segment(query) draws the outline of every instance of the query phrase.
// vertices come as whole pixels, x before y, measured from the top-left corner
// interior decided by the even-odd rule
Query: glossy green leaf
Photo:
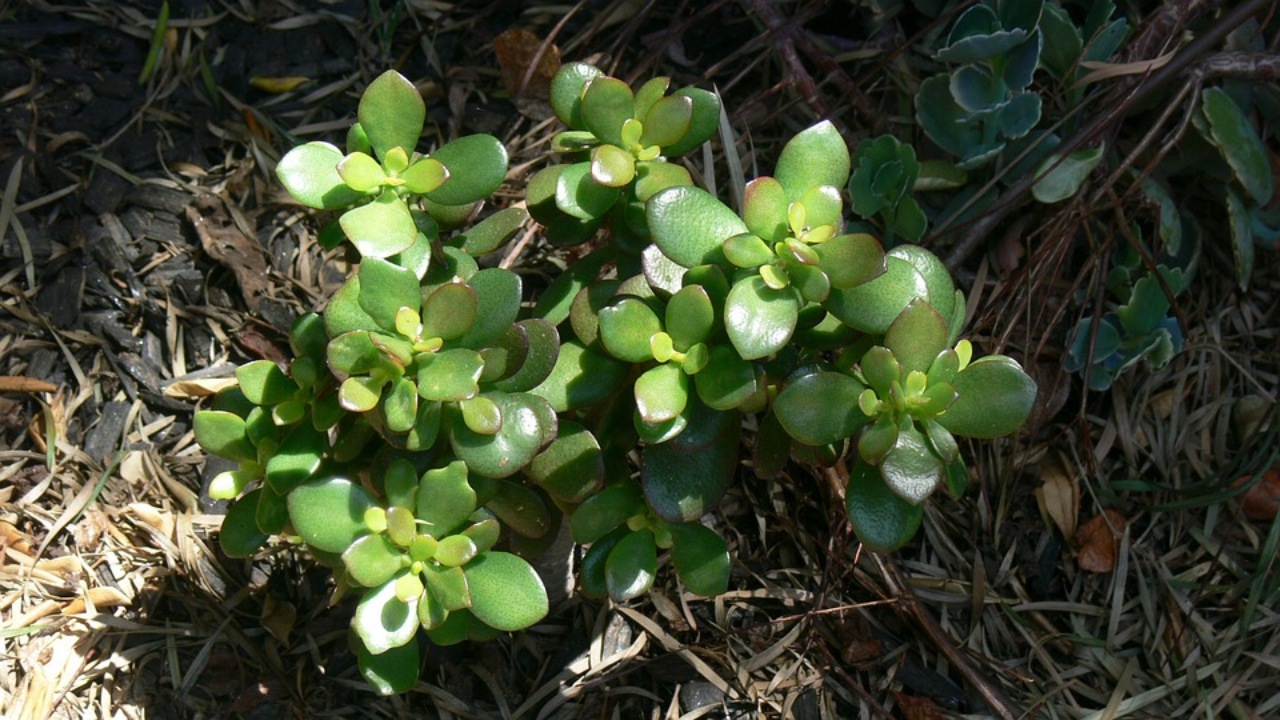
[[[373,81],[361,96],[357,113],[360,124],[378,158],[385,158],[389,150],[398,146],[409,153],[415,149],[423,128],[425,117],[425,105],[419,92],[409,80],[393,70],[388,70]]]
[[[606,535],[593,542],[584,555],[578,574],[580,580],[582,594],[589,598],[602,599],[608,596],[608,588],[606,574],[607,561],[610,553],[620,540],[632,532],[624,525],[620,525]]]
[[[294,529],[303,540],[316,549],[324,552],[341,553],[357,538],[369,532],[364,518],[366,511],[376,506],[376,502],[363,488],[344,478],[335,477],[306,483],[298,487],[287,495],[288,510]]]
[[[585,127],[601,140],[612,145],[625,146],[621,133],[623,122],[633,118],[635,109],[634,96],[629,86],[620,80],[606,76],[598,76],[591,79],[582,95],[581,114]]]
[[[359,273],[361,278],[359,300],[362,309],[383,328],[389,330],[395,329],[397,313],[403,306],[417,312],[421,303],[418,280],[413,272],[377,257],[365,257],[359,266]]]
[[[339,221],[343,231],[363,257],[384,258],[399,253],[412,245],[417,237],[417,228],[408,208],[396,194],[389,190],[384,190],[374,201],[357,207],[342,214]]]
[[[653,241],[668,258],[685,267],[716,263],[721,256],[720,245],[726,238],[746,232],[747,228],[738,215],[706,191],[689,186],[666,189],[653,196],[646,205],[646,215]]]
[[[461,401],[458,406],[461,412],[462,419],[466,427],[473,432],[482,435],[492,435],[501,430],[503,422],[502,410],[490,397],[476,396]]]
[[[1234,188],[1227,187],[1226,192],[1226,201],[1230,231],[1232,240],[1232,253],[1236,270],[1237,284],[1242,292],[1246,291],[1254,269],[1254,244],[1253,221],[1254,215]]]
[[[606,584],[610,598],[616,602],[625,602],[646,593],[652,586],[657,571],[657,558],[653,532],[647,529],[631,532],[624,537],[612,548],[605,565]]]
[[[461,401],[475,396],[479,391],[478,381],[483,369],[483,360],[477,351],[462,348],[443,351],[427,357],[422,361],[417,378],[417,391],[423,399],[430,401]]]
[[[308,424],[300,424],[291,430],[265,464],[264,475],[266,481],[275,492],[283,496],[289,493],[300,484],[312,478],[321,466],[324,455],[329,451],[329,442],[326,434],[316,430]]]
[[[505,146],[498,138],[487,134],[473,134],[458,138],[437,149],[431,156],[447,169],[448,179],[443,185],[425,196],[432,202],[448,206],[465,206],[488,197],[500,186],[506,175],[508,166],[508,156]]]
[[[743,218],[750,232],[770,243],[780,242],[788,236],[787,213],[790,202],[785,189],[775,178],[765,176],[754,179],[745,185],[743,197]]]
[[[911,424],[898,430],[896,443],[879,464],[880,475],[891,490],[909,502],[919,504],[941,484],[945,476],[945,464],[931,450],[924,435]]]
[[[450,242],[469,254],[478,257],[501,249],[525,224],[530,214],[523,208],[509,207],[492,214],[451,239]]]
[[[361,675],[370,686],[380,694],[386,696],[404,693],[412,689],[420,676],[421,658],[416,635],[403,645],[389,649],[380,654],[374,654],[362,645],[357,648],[357,664]]]
[[[755,268],[774,262],[776,257],[773,248],[761,238],[751,233],[745,233],[725,238],[722,247],[722,251],[726,259],[735,266],[748,269]]]
[[[432,563],[425,563],[423,569],[423,575],[432,596],[444,611],[451,612],[471,607],[472,603],[468,578],[462,567],[439,567]]]
[[[923,506],[910,503],[891,491],[874,466],[856,459],[849,470],[849,481],[846,491],[846,508],[852,528],[860,541],[868,548],[877,552],[891,552],[903,546],[915,536],[923,517]]]
[[[561,67],[553,77],[550,89],[550,103],[554,112],[561,121],[572,128],[581,129],[586,127],[581,114],[582,94],[587,84],[594,78],[604,74],[601,70],[587,63],[568,63]]]
[[[501,552],[488,552],[480,555],[465,568],[472,599],[471,612],[484,623],[499,630],[513,632],[532,626],[546,616],[549,606],[545,588],[539,576],[528,562],[513,554]]]
[[[910,303],[894,321],[886,332],[884,343],[893,353],[905,374],[914,371],[926,372],[940,352],[946,348],[949,332],[948,326],[941,315],[925,300],[917,298]]]
[[[1209,122],[1211,138],[1243,187],[1256,204],[1264,204],[1270,201],[1273,195],[1274,175],[1270,157],[1263,142],[1245,114],[1224,90],[1215,87],[1203,90],[1201,97],[1203,111]]]
[[[580,425],[571,421],[560,421],[559,437],[535,458],[526,469],[527,475],[558,500],[568,503],[578,503],[584,501],[603,484],[605,469],[602,452],[598,441],[592,433]]]
[[[434,559],[442,565],[450,568],[461,567],[467,564],[478,555],[478,548],[473,540],[468,536],[459,534],[445,537],[439,541]]]
[[[678,142],[662,147],[667,157],[678,157],[700,146],[716,134],[721,116],[721,104],[717,95],[701,88],[686,87],[675,91],[675,95],[687,97],[693,101],[692,114],[688,131]]]
[[[380,326],[359,305],[360,286],[358,274],[353,274],[345,281],[331,298],[323,313],[324,326],[329,337],[336,337],[345,333],[360,330],[373,330]]]
[[[646,203],[653,195],[665,189],[672,187],[693,185],[692,175],[683,166],[660,160],[636,162],[636,180],[634,191],[637,200],[642,203]]]
[[[679,291],[683,285],[683,278],[687,269],[671,260],[655,245],[650,244],[644,247],[641,253],[642,274],[645,280],[654,292],[664,295],[673,294]]]
[[[932,300],[924,277],[907,261],[890,255],[886,260],[886,272],[872,280],[848,289],[832,289],[825,305],[829,311],[847,325],[866,333],[881,335],[887,331],[891,323],[912,300],[919,297]]]
[[[555,196],[555,206],[561,211],[581,220],[594,220],[603,217],[617,202],[619,195],[619,188],[603,184],[596,180],[592,173],[592,163],[583,162],[566,167],[559,175],[556,181]]]
[[[246,398],[255,405],[264,406],[276,405],[292,397],[298,390],[298,385],[287,377],[274,362],[267,360],[252,361],[236,369],[235,375]]]
[[[547,402],[538,396],[526,394],[488,393],[481,396],[491,399],[500,409],[503,420],[501,429],[493,434],[481,434],[456,421],[450,425],[450,440],[454,453],[479,475],[494,478],[503,478],[518,472],[529,463],[542,447],[545,433],[554,433],[554,426],[547,428],[545,418],[549,414],[554,417],[549,407],[542,413],[536,404]]]
[[[1057,154],[1051,155],[1039,165],[1035,173],[1037,179],[1032,188],[1033,196],[1042,203],[1056,203],[1074,196],[1102,159],[1106,143],[1098,147],[1074,152],[1064,158]]]
[[[504,526],[521,537],[533,539],[544,538],[551,526],[550,512],[545,501],[545,496],[528,486],[509,480],[496,481],[500,490],[484,506],[501,520]]]
[[[661,322],[656,314],[644,301],[633,297],[624,297],[603,308],[599,313],[599,332],[605,348],[611,355],[626,362],[639,363],[652,359],[650,347],[650,338],[656,333],[662,330]]]
[[[860,233],[841,235],[813,247],[819,258],[818,267],[827,275],[833,288],[849,289],[871,281],[886,271],[885,254],[879,242],[870,235]]]
[[[474,274],[467,282],[477,295],[476,320],[467,333],[457,340],[458,344],[464,347],[478,348],[489,344],[499,339],[518,318],[522,297],[522,283],[519,275],[506,269],[496,268],[486,268]]]
[[[674,342],[675,350],[686,352],[692,345],[706,341],[715,327],[716,319],[715,308],[706,289],[697,285],[690,285],[680,289],[668,301],[665,313],[665,329]]]
[[[595,405],[613,394],[626,379],[630,371],[630,366],[607,356],[589,350],[576,341],[569,341],[561,344],[555,364],[550,374],[541,384],[529,391],[547,400],[556,412],[565,412]]]
[[[711,410],[692,400],[687,411],[690,425],[679,435],[665,443],[647,446],[643,452],[642,484],[649,506],[662,518],[671,522],[685,522],[695,520],[711,510],[720,500],[737,468],[738,460],[738,443],[741,430],[741,414],[735,411],[723,412]]]
[[[1037,387],[1035,382],[1016,361],[1005,356],[993,355],[974,361],[958,374],[952,384],[958,394],[957,400],[945,413],[937,417],[938,423],[956,435],[980,438],[997,438],[1014,432],[1025,423],[1035,405]]]
[[[910,263],[923,278],[928,292],[926,296],[930,303],[945,319],[949,321],[955,311],[955,300],[956,296],[954,283],[950,273],[941,259],[925,248],[910,244],[902,244],[890,249],[885,256],[904,260]]]
[[[400,178],[403,182],[404,187],[414,194],[421,195],[430,193],[441,187],[450,177],[449,171],[440,161],[433,157],[424,157],[415,162],[404,171],[400,173]]]
[[[982,140],[979,128],[973,123],[964,122],[968,116],[956,103],[951,94],[949,74],[942,74],[927,78],[921,85],[915,99],[916,120],[931,140],[944,150],[957,157],[964,157],[969,150],[980,145]]]
[[[223,519],[219,535],[219,545],[227,556],[233,558],[243,558],[251,556],[269,540],[269,534],[261,530],[256,519],[259,499],[263,492],[261,488],[251,491],[232,503]]]
[[[621,484],[608,486],[586,499],[570,516],[570,533],[575,542],[584,545],[593,543],[623,524],[634,515],[643,512],[645,508],[643,495],[634,483],[626,482]]]
[[[426,471],[421,478],[417,493],[416,517],[423,523],[422,531],[438,540],[458,531],[477,507],[476,493],[469,483],[466,463],[455,461],[445,467]]]
[[[405,557],[403,550],[397,547],[383,534],[371,534],[358,539],[342,553],[342,558],[348,577],[364,587],[375,588],[387,582],[402,569],[402,561]]]
[[[364,197],[364,193],[347,186],[338,172],[337,167],[345,155],[336,146],[325,142],[310,142],[292,149],[282,157],[276,168],[276,176],[288,192],[301,203],[311,208],[332,210],[348,207]]]
[[[744,360],[729,346],[720,345],[710,348],[707,363],[695,377],[694,382],[698,396],[705,405],[716,410],[729,410],[739,408],[759,391],[755,368],[751,362]]]
[[[673,419],[684,411],[689,399],[689,378],[680,367],[670,363],[658,365],[642,373],[636,382],[634,392],[637,409],[643,419],[649,423],[662,423]]]
[[[697,522],[668,525],[672,538],[671,559],[681,579],[689,590],[702,596],[714,596],[727,591],[731,564],[728,551],[723,539],[712,530]]]
[[[591,154],[590,175],[593,180],[601,185],[614,188],[626,186],[636,177],[636,165],[635,158],[632,154],[613,145],[603,145],[593,149]]]
[[[643,132],[639,144],[646,147],[656,145],[664,148],[678,143],[688,132],[692,123],[694,103],[691,97],[676,94],[659,99],[641,118],[643,125]]]
[[[807,445],[822,445],[839,442],[850,437],[869,420],[858,407],[858,396],[867,388],[855,379],[842,373],[830,372],[817,372],[802,377],[786,385],[774,401],[773,409],[779,421],[790,436]]]
[[[339,389],[339,398],[341,406],[345,409],[352,412],[368,412],[376,407],[380,399],[382,389],[386,383],[384,379],[377,379],[367,376],[355,376],[345,379]]]
[[[848,146],[831,121],[823,121],[801,132],[787,142],[780,154],[774,176],[785,189],[789,200],[799,200],[807,191],[822,185],[842,187],[848,182],[851,170],[851,164]]]
[[[368,193],[381,186],[387,181],[387,176],[382,167],[373,157],[361,152],[356,152],[348,155],[339,162],[337,169],[339,175],[347,186],[361,193]]]
[[[226,459],[243,462],[257,461],[257,452],[246,432],[245,420],[233,413],[224,411],[200,411],[195,414],[193,424],[195,436],[201,447],[208,452]]]
[[[555,366],[560,350],[560,339],[555,327],[545,320],[535,318],[521,321],[515,325],[523,335],[527,343],[527,349],[523,361],[516,370],[502,379],[492,383],[492,388],[505,392],[526,392],[537,386],[548,378]]]
[[[737,283],[732,287],[726,300],[724,312],[724,324],[730,340],[742,358],[749,360],[767,357],[781,350],[790,340],[795,330],[801,302],[795,290],[791,289],[774,290],[766,286],[763,280],[756,275]]]
[[[392,579],[366,594],[357,606],[352,621],[351,626],[371,654],[378,655],[392,649],[406,645],[412,641],[419,627],[417,615],[417,598],[405,602],[396,597],[396,580]]]

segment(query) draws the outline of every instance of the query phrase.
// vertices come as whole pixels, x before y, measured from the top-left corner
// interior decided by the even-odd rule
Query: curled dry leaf
[[[1041,470],[1042,485],[1035,490],[1035,496],[1043,514],[1047,515],[1058,528],[1066,539],[1075,536],[1078,522],[1080,494],[1078,481],[1065,457],[1059,451],[1047,454]]]
[[[1080,568],[1086,571],[1098,573],[1109,573],[1114,570],[1118,555],[1119,540],[1127,524],[1127,519],[1117,510],[1107,509],[1103,513],[1096,515],[1078,529],[1074,537],[1074,543],[1077,549],[1077,561]]]
[[[1266,471],[1261,479],[1254,483],[1238,499],[1242,513],[1250,520],[1265,522],[1269,522],[1273,520],[1280,509],[1280,469],[1273,468]],[[1248,483],[1251,479],[1252,475],[1244,475],[1232,485],[1239,486]]]

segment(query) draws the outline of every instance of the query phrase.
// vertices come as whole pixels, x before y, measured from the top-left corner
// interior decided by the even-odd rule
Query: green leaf
[[[406,189],[413,194],[421,195],[431,193],[443,185],[450,177],[449,171],[438,159],[431,157],[424,157],[415,162],[399,175]]]
[[[956,294],[953,280],[944,263],[930,251],[917,245],[903,244],[890,249],[885,256],[905,260],[910,263],[923,278],[928,292],[926,296],[930,303],[942,316],[944,320],[950,320],[956,310],[955,305]]]
[[[428,470],[422,475],[418,489],[416,513],[417,518],[424,523],[424,532],[437,539],[446,537],[457,531],[475,511],[477,506],[477,496],[469,483],[467,465],[461,461],[455,461],[443,468]]]
[[[708,596],[718,595],[727,591],[731,564],[727,548],[723,539],[712,530],[697,522],[667,525],[672,537],[671,559],[681,579],[689,590],[699,595]]]
[[[275,492],[283,496],[289,493],[300,484],[312,478],[321,466],[324,456],[330,449],[327,434],[316,430],[308,424],[300,424],[293,429],[267,461],[265,467],[265,480]]]
[[[417,379],[417,391],[423,399],[430,401],[459,401],[468,399],[478,394],[479,390],[478,381],[484,366],[483,360],[478,352],[468,349],[459,348],[440,352],[426,357],[420,366]]]
[[[909,542],[915,535],[923,517],[923,506],[910,503],[891,491],[874,466],[856,459],[849,471],[849,481],[846,491],[846,507],[852,528],[860,541],[869,549],[878,552],[892,552]]]
[[[1202,92],[1202,108],[1209,123],[1211,139],[1217,147],[1241,184],[1256,204],[1265,204],[1271,200],[1273,193],[1273,171],[1269,155],[1263,142],[1245,114],[1224,90],[1215,87],[1206,89]]]
[[[829,312],[851,327],[870,334],[883,335],[893,321],[911,301],[917,298],[932,300],[924,277],[908,261],[889,255],[886,259],[886,272],[872,280],[848,289],[832,289],[825,304]]]
[[[380,399],[381,392],[386,383],[385,379],[366,376],[354,376],[345,379],[339,389],[339,398],[341,406],[345,409],[352,412],[367,412],[376,407]]]
[[[364,518],[366,512],[377,505],[374,499],[361,487],[344,478],[335,477],[305,483],[288,494],[287,501],[290,519],[297,534],[312,547],[323,552],[342,553],[357,538],[370,532]]]
[[[342,152],[334,145],[324,142],[310,142],[292,149],[282,157],[276,168],[276,176],[288,192],[301,203],[311,208],[331,210],[348,207],[363,198],[365,194],[347,186],[338,172],[337,167],[344,157]]]
[[[652,530],[645,529],[630,533],[621,539],[612,549],[605,564],[606,583],[609,596],[614,602],[625,602],[645,593],[651,588],[656,575],[657,565],[656,547]]]
[[[685,352],[692,346],[708,340],[715,326],[716,320],[715,308],[706,289],[698,285],[690,285],[682,288],[669,299],[665,313],[665,330],[672,338],[676,351]]]
[[[479,307],[479,299],[476,291],[466,283],[450,282],[439,286],[427,295],[422,304],[422,338],[438,338],[448,341],[461,337],[471,330],[477,319]]]
[[[1233,188],[1227,187],[1226,192],[1226,200],[1229,224],[1232,240],[1232,252],[1236,270],[1238,286],[1242,292],[1246,291],[1253,271],[1254,263],[1254,245],[1253,222],[1254,214],[1247,207],[1240,195]]]
[[[620,80],[606,76],[598,76],[591,79],[582,95],[581,114],[586,128],[601,140],[612,145],[625,146],[621,132],[622,126],[625,121],[634,117],[635,107],[634,96],[629,86]]]
[[[1025,423],[1034,407],[1037,389],[1036,382],[1012,359],[998,354],[976,360],[961,371],[952,383],[959,397],[945,413],[936,418],[939,424],[956,435],[987,439],[1000,437],[1013,433]]]
[[[746,226],[738,215],[706,191],[690,186],[667,188],[653,196],[646,205],[646,215],[653,240],[667,257],[685,267],[716,263],[721,258],[720,245],[726,238],[746,232]]]
[[[722,246],[722,251],[727,260],[734,265],[740,268],[750,269],[773,263],[776,257],[774,249],[761,238],[751,233],[743,233],[725,239]]]
[[[743,218],[750,232],[769,243],[780,242],[788,236],[789,230],[787,224],[789,200],[785,188],[775,179],[767,176],[754,179],[745,185],[743,197]]]
[[[410,641],[401,646],[389,649],[380,654],[373,654],[362,643],[357,649],[357,664],[362,677],[375,691],[384,696],[406,693],[415,685],[419,677],[421,658],[416,634]]]
[[[579,573],[582,594],[588,598],[602,599],[608,596],[606,573],[607,561],[610,553],[620,540],[630,534],[630,529],[624,525],[620,525],[606,535],[593,542],[583,557]]]
[[[269,540],[269,534],[261,530],[257,523],[256,516],[259,500],[264,491],[260,488],[251,491],[232,503],[223,519],[219,535],[219,545],[227,556],[233,558],[245,558],[251,556]]]
[[[1074,196],[1101,160],[1105,149],[1105,142],[1098,147],[1074,152],[1064,158],[1058,154],[1051,155],[1042,162],[1035,172],[1037,179],[1032,189],[1033,195],[1038,201],[1048,204],[1065,200]]]
[[[402,569],[402,560],[406,557],[403,551],[392,543],[385,534],[372,534],[358,539],[342,553],[342,558],[348,577],[364,587],[374,588],[385,584]]]
[[[741,429],[741,414],[735,411],[723,412],[711,410],[692,400],[686,412],[689,417],[688,427],[676,437],[665,443],[647,446],[643,451],[642,483],[647,501],[656,514],[669,522],[685,522],[695,520],[713,508],[723,495],[738,466],[738,445]]]
[[[692,114],[688,132],[677,142],[662,148],[668,157],[678,157],[700,146],[716,134],[721,116],[721,104],[717,94],[698,88],[686,87],[675,91],[675,95],[689,97],[693,102]]]
[[[450,440],[454,453],[477,474],[493,478],[507,477],[523,469],[542,448],[545,434],[554,434],[554,426],[547,428],[545,417],[554,415],[549,407],[539,408],[538,404],[547,404],[542,398],[527,394],[487,393],[479,397],[487,397],[499,406],[503,420],[501,429],[493,434],[480,434],[458,422],[451,423]]]
[[[788,435],[807,445],[824,445],[839,442],[850,437],[870,419],[859,410],[858,397],[867,388],[855,379],[842,373],[830,372],[816,372],[802,377],[786,385],[774,401],[773,410]]]
[[[672,187],[693,185],[693,181],[689,171],[679,165],[661,160],[636,162],[636,182],[634,188],[635,197],[640,203],[645,203],[654,195],[662,190]]]
[[[545,588],[540,578],[529,563],[514,554],[499,552],[487,552],[480,555],[465,568],[472,599],[471,612],[486,625],[503,631],[514,632],[531,626],[546,616],[549,606]]]
[[[643,124],[643,133],[640,139],[640,145],[647,147],[655,145],[662,147],[675,145],[688,133],[693,117],[693,98],[681,95],[670,95],[659,100],[640,118]]]
[[[626,186],[636,177],[636,165],[635,158],[632,154],[613,145],[601,145],[592,150],[591,155],[590,173],[593,180],[601,185],[614,188]]]
[[[822,185],[842,187],[848,182],[851,170],[851,164],[848,147],[838,131],[830,121],[823,121],[799,133],[784,146],[779,157],[774,175],[785,189],[789,200],[799,200],[807,191]]]
[[[827,275],[833,288],[849,289],[871,281],[886,271],[885,254],[879,242],[870,235],[859,233],[838,236],[813,247],[819,258],[818,267]]]
[[[388,70],[373,81],[361,96],[357,113],[359,122],[365,133],[371,146],[379,158],[385,158],[390,148],[399,147],[410,153],[415,149],[423,128],[425,117],[425,105],[419,92],[409,80],[393,70]]]
[[[418,278],[413,272],[377,257],[367,257],[362,260],[358,271],[361,278],[359,300],[361,308],[384,329],[393,331],[396,327],[396,315],[403,306],[417,312],[421,304]]]
[[[653,355],[650,349],[650,338],[656,333],[662,330],[661,322],[655,312],[642,300],[632,297],[624,297],[603,308],[599,314],[599,332],[605,348],[609,353],[620,360],[632,363],[641,363],[652,359]]]
[[[621,484],[608,486],[585,500],[570,516],[570,532],[575,542],[583,545],[593,543],[624,523],[633,516],[645,510],[644,499],[638,487],[633,482],[626,482]]]
[[[505,392],[527,392],[541,383],[550,375],[555,366],[560,350],[560,339],[555,327],[544,320],[535,318],[518,322],[514,327],[526,339],[527,349],[523,361],[516,370],[505,377],[492,383],[493,389]]]
[[[592,162],[581,162],[566,167],[557,175],[555,190],[555,207],[573,217],[582,220],[594,220],[603,217],[617,202],[619,195],[618,188],[605,185],[597,181],[592,174]]]
[[[665,95],[670,85],[671,77],[659,76],[645,81],[635,93],[635,119],[644,120],[650,111]]]
[[[359,151],[348,155],[339,162],[337,170],[344,183],[349,187],[361,193],[367,193],[384,185],[388,177],[380,164],[373,157]]]
[[[669,363],[664,363],[651,368],[640,375],[635,384],[634,392],[637,409],[643,419],[649,423],[662,423],[673,419],[683,412],[689,400],[689,378],[680,367]]]
[[[949,332],[948,326],[941,315],[925,300],[917,298],[910,303],[894,321],[886,332],[884,343],[898,361],[904,374],[914,371],[927,372],[937,355],[946,348]]]
[[[735,284],[731,289],[725,303],[724,322],[730,340],[742,358],[748,360],[769,357],[787,345],[795,330],[801,302],[795,290],[788,288],[777,290],[767,287],[759,276],[752,276]]]
[[[371,654],[377,655],[412,642],[419,627],[417,613],[417,597],[406,603],[398,598],[396,592],[396,579],[392,579],[366,594],[357,606],[352,621],[351,626]]]
[[[324,326],[329,337],[335,337],[351,331],[378,329],[378,324],[361,307],[359,303],[360,286],[358,274],[353,274],[346,280],[329,301],[323,314]]]
[[[196,439],[203,449],[219,457],[241,462],[255,462],[257,458],[257,451],[247,435],[245,421],[239,416],[233,413],[224,411],[200,411],[195,414],[193,424]]]
[[[458,404],[465,426],[473,432],[483,435],[492,435],[502,429],[503,419],[501,409],[490,397],[476,396],[464,400]]]
[[[478,555],[478,548],[472,539],[468,536],[459,534],[446,537],[440,540],[435,554],[434,559],[442,565],[450,568],[461,567],[467,564]]]
[[[478,257],[498,250],[523,227],[530,214],[522,208],[510,207],[493,214],[454,237],[450,242],[469,254]]]
[[[459,567],[438,567],[431,563],[424,563],[423,572],[430,593],[446,612],[452,612],[471,607],[472,603],[468,579],[463,568]]]
[[[879,465],[881,476],[891,490],[909,502],[919,504],[932,493],[943,481],[946,470],[943,461],[932,452],[925,437],[912,423],[899,429],[896,443]]]
[[[921,85],[915,99],[916,120],[928,137],[941,148],[954,156],[963,157],[973,148],[980,146],[982,140],[978,126],[973,123],[964,122],[969,116],[956,103],[951,94],[949,73],[928,77]]]
[[[606,399],[619,388],[629,375],[630,366],[607,356],[590,351],[577,341],[568,341],[561,344],[554,368],[548,377],[530,392],[547,400],[555,411],[561,413],[594,405]]]
[[[716,410],[729,410],[739,408],[758,392],[759,388],[754,367],[751,362],[744,360],[729,346],[719,345],[710,349],[707,364],[695,376],[694,382],[698,396],[705,405]]]
[[[560,422],[558,438],[535,458],[526,469],[526,474],[559,501],[567,503],[581,503],[603,485],[605,469],[601,448],[595,436],[584,427],[571,421],[565,420]]]
[[[460,346],[475,348],[486,346],[500,339],[515,322],[519,313],[522,297],[522,285],[520,276],[508,270],[499,268],[486,268],[476,273],[467,281],[477,295],[477,307],[474,325],[457,342]]]
[[[594,78],[604,74],[601,70],[588,64],[578,62],[563,65],[553,77],[550,89],[550,103],[554,112],[563,123],[574,129],[582,129],[586,127],[581,114],[582,94],[587,84]]]
[[[427,194],[426,198],[432,202],[448,206],[464,206],[486,198],[497,189],[505,178],[508,167],[508,156],[506,148],[498,138],[487,134],[472,134],[454,140],[437,149],[431,156],[448,170],[448,179],[440,188]]]
[[[528,486],[509,480],[498,480],[499,491],[484,505],[511,531],[522,538],[537,539],[545,537],[551,526],[550,514],[543,494]]]
[[[409,210],[398,194],[385,189],[373,202],[357,207],[342,214],[338,221],[343,231],[363,257],[385,258],[409,248],[416,241],[418,230]]]

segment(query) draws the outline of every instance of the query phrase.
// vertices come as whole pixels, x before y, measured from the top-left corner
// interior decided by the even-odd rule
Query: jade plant
[[[219,542],[229,557],[248,557],[276,535],[300,545],[335,573],[335,595],[353,597],[352,643],[361,673],[381,693],[408,691],[421,671],[421,642],[444,645],[527,628],[548,613],[547,592],[529,561],[564,531],[587,548],[579,572],[582,593],[624,602],[650,593],[667,557],[676,578],[690,591],[711,596],[728,589],[734,561],[710,514],[741,472],[745,440],[758,478],[769,477],[790,461],[847,469],[846,510],[857,537],[874,550],[891,551],[911,541],[922,519],[922,504],[938,487],[962,494],[968,475],[957,437],[996,438],[1015,432],[1031,413],[1036,386],[1012,358],[978,357],[962,334],[966,303],[939,259],[917,244],[884,249],[880,238],[847,226],[845,209],[879,217],[886,233],[913,240],[924,227],[911,198],[917,170],[909,146],[881,138],[860,151],[856,165],[835,126],[820,122],[785,143],[771,176],[751,180],[736,211],[700,187],[674,158],[707,142],[717,129],[721,105],[714,94],[658,78],[633,89],[588,64],[565,65],[552,81],[551,106],[568,128],[552,144],[569,161],[536,171],[526,185],[526,205],[490,212],[481,203],[506,178],[507,151],[489,135],[463,137],[426,154],[417,150],[425,112],[411,82],[391,71],[365,89],[345,152],[326,142],[309,142],[285,154],[276,170],[285,188],[303,204],[338,215],[322,232],[332,246],[347,239],[361,262],[322,309],[299,317],[289,337],[294,357],[285,369],[263,360],[241,366],[234,386],[195,417],[196,438],[207,451],[239,463],[212,481],[210,494],[231,501]],[[534,299],[519,274],[484,261],[530,220],[551,246],[593,241]]]

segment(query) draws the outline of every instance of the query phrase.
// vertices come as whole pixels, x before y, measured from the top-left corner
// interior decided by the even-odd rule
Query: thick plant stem
[[[1065,141],[1055,151],[1065,157],[1091,142],[1154,92],[1205,56],[1231,32],[1250,18],[1267,8],[1275,0],[1246,0],[1223,16],[1220,20],[1181,51],[1168,63],[1137,83],[1111,111],[1101,114],[1098,118]],[[946,266],[953,271],[965,261],[1012,210],[1021,206],[1020,202],[1038,178],[1031,174],[1026,174],[999,196],[987,213],[970,224],[945,261]]]
[[[979,693],[995,715],[1003,720],[1018,720],[1027,714],[1017,709],[1000,688],[985,678],[971,663],[940,626],[936,620],[922,604],[897,566],[890,557],[874,552],[869,554],[879,571],[890,595],[896,599],[898,611],[924,632],[944,656]]]

